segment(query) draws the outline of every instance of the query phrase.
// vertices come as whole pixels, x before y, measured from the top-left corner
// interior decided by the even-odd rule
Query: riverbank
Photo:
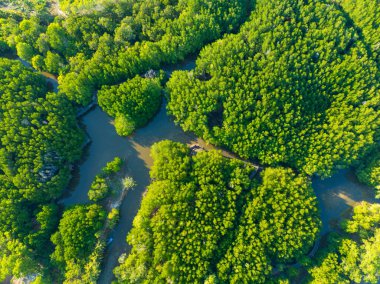
[[[137,185],[133,191],[128,192],[120,208],[120,221],[109,237],[113,238],[113,242],[108,246],[104,261],[104,266],[98,283],[110,283],[113,278],[113,269],[118,263],[118,259],[121,254],[129,251],[129,247],[126,242],[126,236],[132,226],[132,222],[139,208],[143,193],[150,182],[149,171],[152,164],[152,160],[150,156],[150,147],[155,143],[162,140],[167,139],[188,144],[198,143],[198,141],[193,135],[184,133],[180,127],[175,125],[174,123],[166,114],[165,104],[164,103],[159,112],[153,120],[145,127],[136,131],[132,137],[128,138],[121,137],[117,135],[112,124],[112,118],[96,107],[81,119],[86,127],[86,130],[92,138],[92,142],[87,151],[87,158],[79,169],[79,182],[69,198],[62,200],[66,206],[78,203],[85,203],[88,201],[87,196],[87,192],[94,177],[108,161],[118,156],[126,161],[126,174],[131,177],[136,181]]]
[[[196,143],[207,150],[217,149],[190,133],[186,133],[167,115],[165,102],[163,103],[159,112],[146,127],[137,130],[130,138],[121,137],[117,135],[112,124],[114,120],[93,103],[80,117],[80,122],[87,134],[91,139],[91,144],[85,147],[83,159],[79,165],[77,174],[75,178],[77,182],[72,191],[60,201],[66,206],[88,202],[87,193],[96,174],[100,172],[107,162],[118,156],[126,161],[126,174],[132,177],[137,183],[135,189],[127,193],[120,207],[120,222],[108,235],[114,240],[106,249],[102,270],[98,283],[110,283],[114,279],[113,269],[118,263],[118,259],[121,254],[130,252],[130,248],[126,241],[126,237],[132,226],[133,220],[139,208],[143,194],[150,182],[149,171],[152,165],[152,160],[150,156],[150,148],[156,142],[167,139],[191,145]],[[340,220],[349,212],[352,207],[362,201],[377,202],[371,195],[372,189],[358,183],[353,173],[347,169],[339,172],[331,178],[323,180],[317,178],[313,178],[313,187],[318,198],[323,226],[321,235],[335,229]],[[195,63],[189,60],[172,68],[166,70],[169,76],[174,70],[185,69],[194,69]],[[239,157],[221,149],[223,156],[234,158]]]
[[[183,132],[166,113],[165,104],[163,104],[157,116],[145,127],[136,131],[132,137],[124,138],[117,135],[112,124],[112,118],[96,107],[81,119],[93,141],[88,150],[87,158],[80,168],[80,176],[79,183],[69,199],[64,200],[66,205],[87,202],[87,192],[92,180],[106,162],[118,156],[126,160],[127,168],[127,174],[133,177],[137,182],[137,186],[134,191],[128,192],[120,208],[120,223],[110,235],[113,239],[112,244],[107,248],[102,273],[98,283],[110,283],[113,278],[112,270],[118,263],[118,257],[123,253],[128,253],[130,248],[125,239],[132,226],[132,222],[139,208],[143,194],[150,181],[149,172],[152,162],[150,155],[150,148],[154,143],[164,139],[168,139],[190,145],[197,144],[208,150],[215,148],[191,134]],[[313,186],[319,202],[323,224],[322,233],[335,229],[329,226],[331,220],[342,217],[342,214],[354,204],[348,203],[344,196],[350,196],[357,203],[363,201],[376,202],[372,196],[373,190],[357,182],[353,173],[348,170],[342,170],[331,178],[323,180],[317,178],[313,178]],[[331,200],[335,200],[337,206],[330,206]]]
[[[365,201],[369,203],[380,203],[380,200],[375,198],[375,190],[359,182],[353,171],[349,169],[339,171],[331,177],[326,179],[314,178],[312,182],[314,190],[318,200],[321,215],[322,225],[321,235],[323,236],[329,232],[336,230],[343,219],[349,218],[353,208],[361,202]]]

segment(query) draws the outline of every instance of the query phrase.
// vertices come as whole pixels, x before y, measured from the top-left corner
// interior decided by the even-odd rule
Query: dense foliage
[[[0,233],[8,243],[27,251],[29,256],[33,259],[32,263],[37,270],[41,269],[40,264],[45,262],[51,248],[49,240],[51,232],[55,229],[57,218],[57,209],[51,202],[59,197],[67,184],[70,176],[70,165],[80,157],[83,136],[76,123],[75,112],[72,106],[63,95],[48,92],[48,88],[45,78],[25,67],[19,62],[0,58],[0,204]],[[18,275],[26,272],[23,258],[19,258],[16,263],[9,261],[3,262],[0,275],[2,281],[4,271],[12,271],[19,269]],[[0,246],[1,250],[8,246]],[[13,252],[17,253],[18,249]]]
[[[46,80],[40,75],[31,71],[18,62],[0,58],[0,80],[1,84],[0,95],[0,118],[2,122],[0,126],[1,147],[0,152],[0,165],[2,177],[8,179],[9,183],[13,185],[18,193],[27,200],[38,202],[50,200],[59,197],[64,186],[67,182],[69,173],[69,166],[81,155],[81,145],[84,137],[78,128],[75,116],[75,112],[70,103],[61,95],[48,92]]]
[[[377,190],[376,195],[377,198],[380,198],[380,150],[375,148],[376,152],[370,152],[370,154],[366,156],[366,158],[360,162],[356,170],[357,176],[359,180],[360,181],[370,186],[375,188]]]
[[[52,4],[47,0],[6,0],[0,2],[0,56],[4,54],[9,54],[16,49],[16,45],[20,43],[24,43],[24,49],[28,50],[31,57],[34,53],[33,46],[40,32],[42,32],[44,26],[48,25],[53,19],[50,9]]]
[[[156,113],[158,111],[161,104],[161,86],[158,78],[154,79],[144,78],[138,76],[120,85],[103,87],[98,93],[98,97],[99,105],[110,115],[116,118],[115,123],[116,130],[119,135],[126,136],[130,135],[134,131],[136,127],[144,126]]]
[[[335,235],[330,238],[328,247],[321,252],[315,264],[309,271],[313,279],[310,283],[378,283],[380,272],[380,204],[373,204],[363,203],[354,208],[354,212],[352,220],[348,221],[345,227],[346,235]]]
[[[52,235],[51,240],[55,246],[55,250],[51,255],[51,261],[54,267],[58,268],[59,274],[53,274],[56,281],[66,283],[97,283],[101,270],[101,264],[103,257],[109,232],[115,227],[119,219],[119,214],[118,205],[111,205],[114,201],[110,195],[111,192],[115,194],[117,201],[123,193],[121,186],[122,161],[118,156],[111,160],[95,178],[88,193],[89,198],[95,204],[85,205],[77,205],[65,210],[59,224],[58,231]],[[108,196],[107,202],[100,202]],[[127,178],[133,182],[132,187],[135,185],[133,179]],[[46,274],[41,278],[46,281]]]
[[[343,7],[344,11],[346,11],[354,22],[354,23],[361,32],[361,34],[370,47],[374,57],[380,65],[380,6],[378,0],[339,0],[340,5]]]
[[[5,18],[1,29],[0,40],[12,49],[17,48],[18,55],[31,62],[35,68],[55,73],[65,73],[60,78],[60,89],[72,99],[82,104],[87,104],[92,97],[94,90],[106,84],[114,84],[133,77],[152,68],[156,68],[165,63],[170,63],[182,60],[185,56],[198,50],[205,44],[219,37],[222,33],[231,31],[243,21],[249,12],[250,6],[247,0],[222,1],[208,0],[175,1],[159,0],[151,1],[141,0],[125,0],[119,1],[64,1],[60,4],[64,9],[72,3],[70,7],[74,8],[80,5],[88,8],[59,17],[49,24],[36,17],[27,18],[8,21],[9,17]]]
[[[49,5],[51,1],[45,0],[2,0],[0,3],[0,11],[10,11],[14,13],[16,13],[20,15],[30,16],[30,15],[42,17],[44,16],[48,16],[48,9],[50,5]]]
[[[113,161],[109,162],[102,170],[102,173],[96,175],[93,182],[92,182],[90,190],[88,192],[88,197],[90,201],[96,202],[100,201],[105,198],[109,196],[112,190],[112,180],[115,176],[121,169],[122,161],[119,157],[115,157]]]
[[[0,280],[3,280],[10,275],[14,275],[17,277],[24,275],[26,273],[33,273],[36,271],[37,265],[35,264],[31,255],[31,251],[23,244],[19,240],[12,238],[11,234],[6,232],[0,232]]]
[[[60,79],[61,90],[70,97],[81,103],[86,103],[91,96],[92,90],[106,84],[113,84],[133,77],[137,74],[144,72],[151,68],[157,68],[164,63],[171,63],[183,59],[186,55],[199,49],[206,43],[220,36],[222,32],[230,31],[234,28],[243,20],[247,13],[248,7],[247,1],[211,1],[207,0],[183,1],[131,1],[122,1],[117,4],[113,4],[111,9],[103,9],[98,13],[113,12],[115,21],[105,23],[102,17],[94,17],[97,22],[96,24],[103,32],[93,39],[90,38],[89,44],[94,43],[94,51],[82,68],[71,68],[70,72]],[[82,89],[84,84],[87,89]]]
[[[268,168],[262,173],[260,181],[250,178],[256,170],[251,164],[223,157],[217,151],[201,152],[192,157],[188,146],[168,141],[164,141],[152,146],[152,156],[155,161],[150,174],[155,181],[149,186],[139,211],[133,222],[133,228],[128,237],[128,241],[133,247],[131,253],[115,271],[118,281],[125,283],[148,283],[156,281],[179,283],[200,283],[210,277],[233,283],[248,281],[265,282],[271,273],[272,263],[287,262],[297,258],[308,250],[316,236],[320,224],[316,207],[316,201],[307,178],[295,175],[291,170],[282,168]]]
[[[377,69],[365,42],[347,17],[338,6],[327,1],[258,1],[251,18],[236,35],[231,35],[204,48],[199,56],[196,69],[190,72],[175,72],[168,84],[170,95],[169,110],[185,130],[192,130],[198,135],[213,143],[227,147],[243,157],[257,159],[266,164],[286,164],[299,169],[308,174],[330,175],[333,166],[347,166],[359,158],[375,144],[376,132],[379,128],[379,81]]]
[[[266,277],[270,276],[272,263],[279,263],[290,262],[307,253],[314,241],[320,224],[315,199],[309,180],[302,176],[296,176],[290,169],[278,168],[266,168],[261,176],[263,182],[253,191],[248,199],[246,207],[238,228],[236,238],[218,265],[219,278],[227,283],[266,283]]]
[[[61,211],[56,202],[69,180],[70,166],[79,158],[84,138],[77,124],[75,106],[88,104],[98,90],[99,105],[113,117],[117,133],[126,136],[149,121],[160,108],[163,79],[154,70],[179,61],[227,33],[235,32],[253,8],[252,15],[238,33],[229,35],[201,50],[195,71],[175,72],[168,84],[170,112],[183,127],[213,143],[230,149],[242,157],[278,167],[267,167],[255,178],[256,168],[250,163],[224,157],[217,151],[193,153],[184,145],[166,141],[152,147],[154,164],[151,170],[152,180],[127,240],[133,247],[130,256],[124,255],[115,273],[120,283],[262,283],[270,281],[290,263],[299,262],[312,246],[320,226],[315,198],[306,174],[330,175],[334,167],[344,167],[356,161],[358,177],[363,182],[380,189],[379,128],[380,6],[378,0],[324,0],[320,1],[240,0],[60,0],[5,0],[0,2],[0,56],[19,57],[32,65],[34,69],[59,75],[59,94],[53,93],[42,76],[16,61],[0,58],[0,282],[8,276],[36,275],[37,282],[96,283],[108,233],[118,222],[120,212],[109,204],[117,204],[136,183],[129,177],[122,179],[121,160],[116,158],[97,175],[88,193],[90,201],[108,204],[107,210],[98,204],[75,206],[65,210],[60,221]],[[380,252],[379,205],[363,204],[355,208],[353,219],[345,224],[344,233],[331,238],[329,247],[320,253],[309,272],[313,283],[352,282],[376,282],[379,274]],[[115,189],[121,190],[117,202],[106,198]],[[297,172],[283,166],[292,166]]]
[[[44,80],[41,76],[26,69],[19,64],[1,61],[1,125],[0,176],[2,184],[0,202],[3,209],[0,214],[1,230],[5,242],[18,244],[32,256],[34,267],[28,270],[19,264],[22,258],[16,262],[3,260],[2,278],[11,271],[15,276],[50,267],[47,257],[51,250],[49,238],[57,223],[57,209],[46,210],[50,202],[59,197],[68,180],[69,166],[79,157],[83,136],[79,131],[75,119],[75,111],[65,97],[85,105],[92,97],[95,90],[106,84],[115,84],[127,79],[131,81],[118,87],[109,87],[107,95],[102,96],[104,106],[110,113],[117,112],[115,124],[120,125],[121,133],[126,135],[138,126],[145,124],[158,108],[161,98],[158,86],[153,79],[132,79],[138,74],[166,63],[181,60],[188,54],[200,49],[204,44],[237,27],[247,15],[250,8],[246,0],[222,1],[131,1],[99,1],[94,5],[87,1],[62,1],[61,6],[64,12],[57,9],[56,1],[30,0],[26,1],[9,0],[1,2],[0,19],[0,53],[11,57],[13,52],[17,52],[18,56],[32,64],[35,69],[61,75],[60,94],[49,93]],[[93,186],[100,190],[92,191],[94,200],[102,199],[105,194],[101,182]],[[130,103],[131,109],[116,102],[117,97]],[[42,212],[49,212],[50,218],[40,219],[36,217]],[[105,97],[111,95],[115,91],[113,103]],[[49,11],[58,16],[53,19]],[[135,90],[127,96],[125,91]],[[125,184],[132,184],[128,179]]]
[[[89,9],[94,8],[94,4],[98,2],[101,3],[106,1],[104,0],[97,1],[93,0],[59,0],[59,5],[62,10],[66,12],[78,12],[82,9]]]
[[[93,205],[78,205],[65,211],[59,225],[59,229],[52,237],[52,241],[55,246],[54,252],[51,256],[52,260],[56,263],[63,276],[64,273],[64,283],[91,283],[82,278],[91,273],[88,269],[91,268],[91,255],[94,250],[97,251],[95,247],[100,236],[100,233],[107,215],[105,210],[100,206],[95,204]]]
[[[370,48],[373,57],[377,62],[380,68],[380,8],[379,1],[375,0],[364,0],[360,1],[350,0],[341,0],[340,3],[345,12],[347,12],[353,21]],[[373,149],[358,163],[357,174],[360,181],[369,185],[377,189],[377,195],[380,199],[380,147],[379,149],[380,141],[380,134],[379,132],[376,140],[378,146]]]

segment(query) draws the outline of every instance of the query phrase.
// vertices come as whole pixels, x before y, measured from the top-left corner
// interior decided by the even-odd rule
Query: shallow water
[[[157,115],[146,127],[139,130],[130,138],[123,138],[117,135],[112,124],[112,119],[98,107],[93,110],[83,117],[83,123],[92,141],[86,153],[87,157],[79,169],[79,182],[70,196],[62,201],[66,206],[81,203],[85,203],[88,201],[87,194],[89,188],[96,174],[100,173],[101,169],[110,161],[117,156],[125,160],[127,164],[128,175],[134,178],[137,184],[136,188],[128,193],[125,198],[120,209],[121,218],[119,223],[112,233],[113,242],[108,247],[104,262],[105,266],[99,283],[110,283],[113,277],[112,269],[117,265],[117,260],[120,255],[128,249],[126,242],[126,236],[132,225],[132,221],[138,210],[141,201],[142,195],[150,181],[149,174],[149,169],[152,164],[152,160],[150,156],[150,147],[156,142],[167,139],[189,144],[195,142],[194,137],[183,132],[166,114],[165,106],[163,105],[160,111]]]
[[[110,117],[97,106],[82,118],[82,123],[92,142],[86,149],[83,160],[75,177],[76,183],[73,190],[61,202],[67,206],[88,202],[87,192],[92,182],[95,177],[107,163],[117,156],[125,160],[127,164],[127,173],[136,180],[137,185],[135,189],[127,194],[120,208],[120,221],[118,225],[111,234],[113,241],[107,248],[107,252],[105,256],[104,266],[98,283],[110,283],[113,278],[113,268],[118,264],[117,260],[123,252],[128,252],[130,249],[126,242],[126,236],[132,226],[132,221],[139,208],[143,193],[150,182],[149,169],[152,164],[152,160],[150,156],[150,147],[157,142],[166,139],[189,144],[198,143],[208,148],[209,146],[202,141],[200,141],[193,135],[189,133],[185,133],[180,127],[175,125],[172,119],[167,115],[165,103],[162,104],[160,110],[150,123],[143,128],[139,129],[130,137],[126,138],[118,136],[112,124],[112,118]],[[175,70],[188,70],[194,68],[195,63],[194,60],[188,60],[171,68],[164,68],[169,75]]]
[[[62,201],[67,205],[87,202],[87,192],[93,179],[100,171],[102,167],[117,155],[127,161],[128,174],[134,178],[138,185],[134,190],[128,193],[120,209],[121,215],[120,222],[111,235],[113,241],[108,248],[105,258],[103,271],[99,283],[110,283],[113,278],[112,270],[117,264],[118,257],[124,252],[128,252],[130,248],[125,241],[126,237],[132,226],[132,221],[139,208],[143,193],[150,182],[149,172],[152,162],[150,155],[150,147],[156,142],[167,139],[188,144],[198,143],[205,147],[210,148],[202,141],[197,139],[194,135],[184,132],[179,126],[175,125],[172,119],[166,115],[165,104],[153,120],[145,127],[136,131],[132,138],[123,138],[117,135],[112,124],[112,119],[98,107],[87,114],[83,119],[83,123],[93,142],[90,144],[85,161],[80,167],[80,173],[79,183],[69,198]],[[361,201],[376,202],[372,189],[360,184],[350,170],[341,170],[331,178],[325,179],[314,178],[312,184],[318,199],[323,223],[322,234],[332,230],[337,221],[341,219],[348,210]]]
[[[112,233],[113,242],[107,248],[101,276],[98,282],[102,284],[111,282],[113,278],[113,269],[117,264],[118,257],[124,252],[128,252],[130,248],[124,239],[132,226],[132,222],[139,208],[143,193],[150,182],[149,172],[152,162],[150,155],[150,147],[156,142],[166,139],[189,144],[197,143],[206,149],[214,148],[191,134],[183,131],[180,127],[175,125],[172,119],[166,113],[164,103],[159,112],[147,126],[138,130],[131,138],[124,138],[117,135],[112,124],[112,119],[97,106],[82,118],[82,122],[87,132],[93,141],[86,149],[76,177],[77,182],[68,196],[60,201],[67,206],[88,202],[87,192],[94,178],[108,162],[117,156],[126,160],[127,164],[128,175],[132,176],[137,183],[136,188],[128,193],[120,209],[121,216],[119,224]],[[330,178],[325,179],[313,178],[312,185],[318,200],[322,222],[321,235],[325,234],[337,227],[343,218],[348,217],[352,208],[362,201],[366,201],[370,203],[379,203],[379,200],[374,198],[374,189],[359,183],[352,170],[341,170]],[[195,67],[194,56],[180,64],[166,67],[168,74],[176,70],[189,70]],[[42,73],[52,85],[54,91],[57,91],[58,84],[55,76],[48,73]],[[24,65],[30,67],[28,63],[19,59]],[[226,151],[224,155],[229,155]]]
[[[352,170],[345,170],[341,170],[329,178],[323,180],[319,178],[314,178],[312,184],[318,200],[322,222],[322,228],[321,233],[322,235],[332,230],[337,227],[343,218],[349,217],[350,210],[364,200],[370,203],[379,203],[380,199],[375,199],[374,189],[360,183]]]
[[[76,178],[77,182],[69,196],[61,200],[66,206],[88,202],[87,193],[93,179],[107,163],[117,156],[126,160],[128,175],[132,176],[137,183],[136,188],[127,194],[120,208],[121,217],[118,225],[111,234],[113,241],[107,248],[99,283],[110,283],[113,278],[113,269],[118,263],[118,259],[121,254],[130,250],[129,246],[126,242],[126,237],[132,226],[132,222],[139,208],[143,193],[150,182],[149,172],[152,162],[150,155],[150,148],[156,142],[167,139],[188,144],[196,143],[207,149],[214,148],[192,134],[186,133],[166,114],[165,104],[163,104],[159,112],[147,126],[136,131],[132,137],[124,138],[117,135],[112,124],[112,118],[97,107],[81,118],[87,132],[92,139],[92,143],[87,147]],[[323,223],[322,234],[332,230],[342,216],[360,201],[377,202],[374,198],[373,190],[359,183],[351,170],[342,170],[330,178],[323,180],[314,177],[312,184],[318,199]],[[173,70],[183,69],[188,70],[194,68],[194,60],[189,60],[175,66],[164,69],[170,74]],[[223,152],[227,156],[232,156],[227,152]]]

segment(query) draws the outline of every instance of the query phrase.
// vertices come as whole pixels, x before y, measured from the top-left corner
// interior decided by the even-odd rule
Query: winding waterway
[[[93,179],[107,163],[117,156],[126,159],[128,175],[134,178],[137,183],[136,188],[128,193],[120,208],[121,219],[118,225],[112,233],[113,242],[107,248],[99,283],[111,283],[113,276],[113,269],[118,263],[119,256],[124,252],[128,253],[130,248],[126,242],[126,237],[132,226],[132,221],[139,208],[143,193],[150,182],[149,172],[152,162],[150,155],[150,148],[156,142],[167,139],[188,144],[198,143],[206,149],[213,148],[189,133],[185,133],[166,113],[166,107],[164,103],[155,118],[145,127],[136,131],[132,137],[124,138],[117,135],[112,124],[112,119],[97,106],[82,118],[82,123],[92,141],[85,151],[83,160],[79,167],[78,175],[75,179],[77,183],[71,193],[61,202],[67,206],[75,204],[88,202],[87,193]],[[332,177],[324,180],[313,178],[313,185],[319,204],[323,224],[322,235],[334,228],[341,218],[346,215],[350,208],[362,201],[375,202],[373,190],[359,183],[351,170],[341,170]],[[179,64],[165,69],[170,75],[173,70],[188,70],[194,68],[194,60],[189,60]]]
[[[157,142],[166,139],[189,144],[197,143],[207,148],[212,147],[207,145],[190,133],[185,133],[179,126],[175,125],[172,119],[167,115],[165,103],[163,103],[161,109],[151,122],[145,127],[136,131],[132,137],[126,138],[117,135],[112,124],[112,119],[97,106],[82,118],[82,122],[86,130],[92,141],[85,151],[84,160],[79,168],[79,173],[78,182],[70,196],[61,201],[67,206],[75,204],[88,202],[87,193],[93,179],[107,163],[117,156],[126,160],[128,174],[136,180],[137,185],[133,191],[128,192],[120,208],[121,219],[118,225],[111,234],[113,241],[107,248],[99,283],[110,283],[113,278],[113,269],[118,263],[118,259],[121,254],[129,251],[130,247],[126,244],[126,236],[132,226],[132,222],[134,217],[138,211],[143,193],[150,182],[149,169],[152,164],[152,160],[150,156],[150,147]],[[194,68],[194,60],[187,60],[181,64],[165,69],[170,75],[173,70],[189,70]]]

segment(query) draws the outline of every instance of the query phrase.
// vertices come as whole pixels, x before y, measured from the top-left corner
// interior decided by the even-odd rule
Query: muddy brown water
[[[190,133],[185,133],[179,126],[175,125],[173,121],[166,113],[165,104],[156,116],[146,127],[138,130],[131,138],[123,138],[117,135],[112,124],[112,119],[98,107],[83,117],[83,122],[92,141],[88,149],[87,158],[80,167],[79,172],[80,176],[79,183],[69,198],[62,201],[67,205],[88,202],[87,192],[93,179],[100,171],[103,166],[117,156],[126,160],[129,175],[135,179],[138,185],[134,190],[128,193],[120,209],[121,216],[120,222],[111,235],[113,241],[107,249],[102,273],[98,283],[110,283],[113,278],[113,268],[118,265],[118,259],[121,254],[130,252],[130,248],[125,239],[132,226],[132,221],[139,208],[143,193],[150,182],[149,171],[153,161],[150,155],[150,148],[156,142],[167,139],[188,144],[198,143],[207,148],[211,147]],[[327,179],[313,178],[313,185],[319,204],[323,226],[322,235],[332,230],[350,208],[362,201],[375,202],[373,189],[359,183],[351,170],[341,170],[332,177]]]
[[[123,138],[117,135],[112,124],[112,119],[98,107],[97,107],[83,118],[83,122],[92,141],[89,147],[86,159],[79,169],[79,182],[69,198],[63,200],[65,205],[71,205],[79,203],[86,203],[88,200],[87,193],[93,179],[107,163],[117,156],[125,160],[127,164],[128,175],[134,178],[137,184],[134,190],[128,192],[120,208],[120,221],[118,225],[111,234],[113,241],[108,247],[105,257],[103,271],[98,283],[110,283],[113,278],[113,269],[118,263],[119,256],[130,249],[126,242],[126,237],[132,226],[133,219],[139,208],[143,193],[150,182],[149,171],[152,164],[152,160],[150,156],[150,147],[155,143],[162,140],[167,139],[189,144],[196,142],[196,138],[189,134],[184,133],[179,126],[176,126],[173,122],[166,114],[165,106],[163,105],[160,111],[153,120],[144,128],[137,130],[133,137],[129,138]]]
[[[350,217],[351,209],[363,201],[371,203],[379,203],[380,200],[375,198],[375,190],[359,182],[356,177],[353,171],[348,169],[339,171],[331,177],[326,179],[314,178],[312,184],[318,200],[322,223],[321,235],[325,234],[335,229],[344,218]]]
[[[113,268],[118,265],[119,255],[130,252],[130,247],[126,242],[126,237],[132,226],[132,222],[139,208],[143,193],[150,182],[149,171],[153,161],[150,155],[150,148],[156,142],[167,139],[188,144],[188,145],[196,143],[207,149],[214,148],[190,133],[186,133],[167,115],[165,102],[159,112],[147,126],[136,131],[132,137],[124,138],[117,135],[112,124],[112,119],[98,107],[96,107],[80,119],[92,141],[85,151],[83,159],[76,174],[75,186],[71,191],[61,202],[66,206],[88,202],[87,192],[94,178],[109,161],[118,156],[126,161],[128,175],[134,178],[137,183],[136,188],[128,193],[120,208],[120,221],[111,234],[113,241],[107,248],[100,277],[98,283],[110,283],[114,279]],[[340,170],[330,178],[325,179],[313,178],[312,182],[318,201],[323,225],[321,235],[334,229],[341,220],[356,205],[362,201],[373,203],[380,201],[374,198],[374,190],[358,182],[352,170]],[[170,74],[175,70],[189,70],[194,68],[195,64],[194,57],[182,63],[164,69]],[[44,74],[57,90],[57,84],[53,77],[48,74]],[[223,155],[230,156],[226,151]]]
[[[87,114],[82,117],[82,123],[92,142],[86,150],[84,160],[80,166],[76,177],[77,181],[75,188],[71,191],[70,195],[61,201],[66,206],[88,202],[87,192],[92,182],[95,177],[107,163],[117,156],[125,160],[127,164],[128,175],[134,178],[137,184],[134,190],[128,192],[120,208],[120,222],[113,231],[111,235],[113,241],[107,248],[99,283],[110,283],[113,279],[113,269],[118,263],[118,259],[121,254],[130,250],[130,248],[126,242],[126,237],[132,226],[132,222],[139,208],[143,193],[150,182],[149,171],[152,164],[152,160],[150,156],[150,149],[153,144],[159,141],[167,139],[188,144],[198,143],[207,148],[213,147],[199,140],[193,135],[185,132],[178,126],[174,122],[166,113],[166,105],[164,101],[159,111],[152,121],[145,127],[137,130],[132,136],[127,138],[118,136],[112,124],[112,118],[110,117],[97,106]],[[194,68],[195,64],[195,60],[187,60],[182,63],[165,69],[170,74],[175,70],[189,70]]]

